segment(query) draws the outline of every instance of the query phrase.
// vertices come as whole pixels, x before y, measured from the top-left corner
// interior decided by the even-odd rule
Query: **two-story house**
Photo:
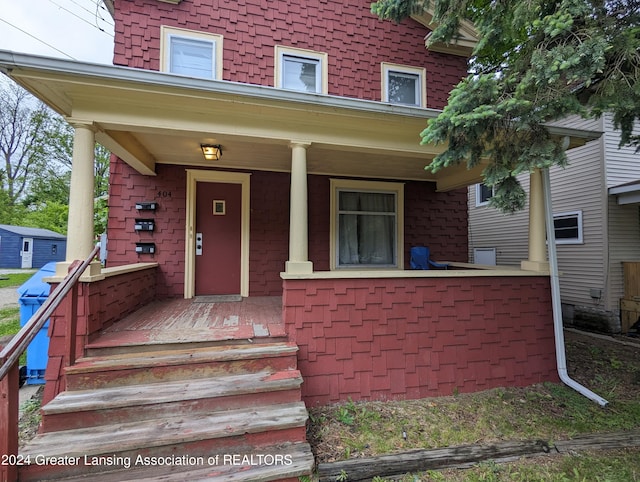
[[[640,294],[637,275],[640,258],[640,219],[638,211],[638,181],[640,177],[640,155],[633,146],[619,147],[621,132],[614,130],[611,115],[606,115],[598,119],[587,120],[571,118],[561,122],[565,125],[604,132],[600,138],[568,152],[568,164],[566,168],[553,168],[550,173],[552,181],[551,192],[560,277],[563,315],[565,323],[582,328],[605,332],[627,332],[640,318],[640,305],[637,298]],[[471,262],[518,266],[527,251],[527,211],[505,215],[490,207],[491,189],[480,184],[469,187],[469,244]],[[521,176],[521,181],[528,190],[528,177]]]
[[[524,269],[484,270],[468,264],[467,186],[480,181],[482,166],[470,171],[463,165],[432,173],[424,168],[444,146],[420,145],[419,132],[445,106],[449,91],[463,77],[474,40],[473,28],[464,24],[456,44],[425,46],[431,23],[429,11],[399,24],[378,20],[364,1],[315,0],[298,4],[283,1],[151,0],[107,0],[115,22],[114,67],[0,52],[0,70],[66,117],[75,129],[66,263],[60,263],[58,283],[73,260],[87,259],[95,245],[92,232],[93,151],[96,140],[111,150],[107,266],[94,262],[80,280],[78,307],[68,297],[51,318],[42,432],[24,453],[57,456],[96,456],[78,467],[35,464],[19,469],[23,480],[85,472],[125,469],[128,480],[146,476],[149,466],[125,467],[140,455],[166,457],[169,473],[184,470],[172,456],[199,456],[181,480],[242,468],[251,481],[257,471],[275,470],[268,480],[292,479],[309,472],[313,463],[305,438],[306,406],[347,400],[415,398],[558,380],[549,274],[543,258],[544,239],[532,238]],[[280,455],[296,463],[213,468],[208,457],[223,453]],[[449,270],[410,270],[410,247],[428,245],[434,258],[447,261]],[[594,137],[594,133],[577,129],[553,128],[573,148]],[[533,229],[542,228],[545,218],[534,217]],[[533,203],[542,203],[540,191],[534,191]]]

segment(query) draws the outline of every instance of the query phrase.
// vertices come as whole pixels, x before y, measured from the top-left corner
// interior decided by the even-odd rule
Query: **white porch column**
[[[302,142],[292,142],[290,146],[292,150],[290,206],[289,259],[284,266],[287,274],[307,274],[313,272],[313,263],[308,260],[308,207],[307,184],[307,170],[306,151],[310,144]]]
[[[541,271],[549,271],[549,265],[546,255],[547,251],[544,200],[542,182],[542,178],[540,169],[535,169],[530,175],[529,212],[529,239],[528,252],[529,256],[528,260],[521,262],[521,268],[526,270]]]
[[[94,175],[95,131],[92,124],[72,124],[75,129],[73,149],[69,204],[66,257],[66,262],[57,264],[56,275],[65,276],[69,266],[74,260],[85,260],[95,246],[94,233]],[[100,274],[100,264],[91,264],[90,275]]]

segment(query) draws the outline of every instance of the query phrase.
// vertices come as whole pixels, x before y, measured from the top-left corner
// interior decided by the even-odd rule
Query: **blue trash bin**
[[[20,323],[23,327],[42,305],[49,295],[50,289],[50,285],[41,280],[46,277],[51,277],[55,275],[55,270],[56,262],[50,262],[45,265],[28,280],[16,290],[19,292],[20,318]],[[45,383],[45,372],[48,360],[48,350],[49,344],[48,331],[49,321],[48,319],[27,348],[27,364],[26,383],[34,385]]]

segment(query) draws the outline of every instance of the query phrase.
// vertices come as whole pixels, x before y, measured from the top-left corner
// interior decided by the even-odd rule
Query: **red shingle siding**
[[[157,176],[143,176],[122,162],[111,162],[110,213],[108,228],[108,266],[116,266],[145,261],[159,262],[157,297],[181,297],[184,292],[185,231],[186,215],[186,175],[184,166],[157,165]],[[281,274],[288,258],[290,174],[255,171],[251,176],[250,263],[250,296],[279,296],[282,292]],[[405,266],[409,261],[409,250],[412,245],[429,245],[435,259],[467,262],[467,226],[466,193],[462,190],[439,194],[432,183],[405,182]],[[330,177],[310,175],[308,179],[309,209],[309,258],[314,264],[314,271],[329,270]],[[155,220],[155,230],[151,232],[134,232],[135,218],[150,218]],[[135,254],[136,242],[152,242],[156,244],[156,255]],[[142,201],[156,201],[159,207],[156,212],[135,210],[135,204]]]
[[[116,0],[114,64],[156,70],[160,70],[160,26],[164,25],[219,34],[224,36],[223,79],[232,81],[270,86],[274,86],[274,45],[279,45],[308,49],[328,53],[329,94],[381,101],[381,61],[427,68],[427,107],[444,108],[450,90],[466,73],[466,58],[425,51],[424,38],[429,29],[412,20],[406,20],[399,25],[389,21],[382,21],[370,13],[370,2],[361,0],[316,0],[304,2],[304,6],[287,1],[247,0],[236,2],[223,2],[216,0],[183,0],[177,7],[153,0]]]
[[[484,390],[500,386],[524,386],[545,381],[557,381],[554,338],[549,281],[547,277],[372,279],[346,280],[286,280],[284,284],[283,315],[290,338],[299,346],[299,368],[304,375],[303,396],[308,405],[323,404],[343,400],[418,398]]]
[[[463,262],[468,262],[468,226],[467,193],[466,188],[447,192],[436,192],[434,183],[406,182],[405,187],[405,268],[409,267],[409,253],[411,246],[424,245],[430,248],[433,259]]]
[[[251,177],[251,198],[250,263],[249,261],[250,276],[249,287],[251,296],[280,296],[282,292],[282,282],[279,275],[284,269],[284,263],[288,258],[289,244],[289,207],[290,175],[283,173],[254,172]]]
[[[184,289],[185,228],[186,224],[186,173],[184,167],[178,166],[160,165],[156,166],[157,176],[143,176],[123,162],[111,161],[109,204],[110,214],[107,228],[108,242],[108,251],[107,266],[117,266],[140,262],[159,262],[163,268],[158,271],[158,297],[182,296]],[[135,232],[134,227],[136,218],[155,220],[155,229],[151,232]],[[156,243],[156,254],[139,254],[135,252],[136,242]],[[136,202],[156,201],[159,208],[155,211],[139,211],[135,209]]]
[[[85,346],[95,334],[154,299],[156,288],[156,269],[154,268],[112,276],[100,281],[89,283],[79,283],[78,292],[76,357],[83,356]],[[64,361],[66,357],[65,344],[66,322],[66,310],[71,298],[69,294],[51,317],[48,332],[50,338],[48,363],[45,375],[46,384],[43,403],[46,403],[66,388],[63,373]]]

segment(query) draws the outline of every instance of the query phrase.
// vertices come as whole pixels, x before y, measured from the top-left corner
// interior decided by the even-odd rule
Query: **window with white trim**
[[[325,53],[289,47],[275,46],[275,86],[279,88],[298,91],[316,93],[328,93],[327,67],[327,54]]]
[[[332,269],[351,268],[401,268],[403,263],[401,246],[403,246],[403,184],[395,183],[344,180],[331,179],[331,247]]]
[[[426,70],[423,68],[419,68],[386,63],[382,63],[382,101],[387,103],[422,107],[426,107]]]
[[[583,228],[582,211],[574,211],[555,214],[553,216],[556,244],[579,244],[583,243]]]
[[[489,200],[493,197],[494,193],[494,188],[483,183],[479,183],[475,185],[476,201],[476,207],[485,206],[489,204]]]
[[[223,37],[219,35],[171,27],[161,26],[161,47],[162,71],[192,77],[208,79],[222,79],[222,65]]]

